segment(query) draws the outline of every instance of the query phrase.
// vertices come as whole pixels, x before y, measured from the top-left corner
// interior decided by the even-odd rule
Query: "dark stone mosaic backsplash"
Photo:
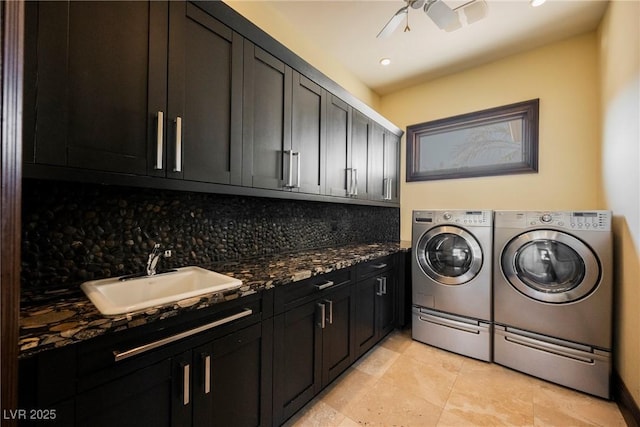
[[[24,289],[64,287],[93,279],[137,273],[144,270],[148,254],[155,243],[160,243],[163,249],[172,249],[172,257],[159,260],[160,269],[191,265],[210,266],[218,262],[253,258],[266,255],[358,243],[399,241],[399,208],[392,208],[219,195],[35,180],[25,180],[23,188],[22,285]]]

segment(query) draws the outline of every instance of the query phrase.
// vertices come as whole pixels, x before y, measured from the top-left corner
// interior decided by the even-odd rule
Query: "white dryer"
[[[612,337],[612,252],[611,211],[534,212],[510,211],[496,211],[494,230],[494,362],[544,379],[605,398],[609,398]]]
[[[493,220],[492,211],[482,210],[432,210],[413,212],[412,240],[412,333],[413,339],[454,352],[486,361],[491,361],[491,318],[492,242]]]

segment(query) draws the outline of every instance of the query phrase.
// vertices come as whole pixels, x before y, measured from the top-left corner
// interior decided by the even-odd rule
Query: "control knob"
[[[445,220],[449,220],[453,217],[452,216],[449,212],[445,212],[447,213],[444,213],[443,217]]]
[[[543,214],[540,219],[541,219],[542,222],[547,223],[551,222],[552,220],[552,216],[549,214]]]

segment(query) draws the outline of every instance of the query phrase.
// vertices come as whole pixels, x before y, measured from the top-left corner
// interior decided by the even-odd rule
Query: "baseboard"
[[[614,369],[613,376],[613,396],[626,422],[629,427],[640,427],[640,408],[633,398],[631,394],[618,373]]]

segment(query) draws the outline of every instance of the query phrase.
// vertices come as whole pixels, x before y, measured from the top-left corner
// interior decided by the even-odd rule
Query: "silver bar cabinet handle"
[[[160,170],[163,169],[163,145],[164,123],[164,113],[161,111],[157,111],[157,135],[156,144],[157,144],[156,151],[157,149],[156,156],[156,160],[155,164],[154,169]]]
[[[383,294],[383,278],[379,277],[378,279],[377,277],[378,286],[378,290],[376,291],[376,295],[378,296],[382,296]]]
[[[301,153],[299,152],[295,152],[294,155],[297,156],[297,175],[296,188],[300,188],[301,184]]]
[[[329,312],[327,320],[329,324],[332,324],[333,322],[333,301],[331,300],[326,300],[324,301],[329,307]]]
[[[190,365],[186,363],[182,365],[183,375],[183,405],[185,406],[190,403]]]
[[[383,290],[383,295],[386,295],[387,293],[387,277],[384,277],[383,280],[383,288],[382,292]]]
[[[175,165],[173,171],[176,172],[182,172],[182,118],[178,116],[175,120],[176,133],[175,146],[176,151],[175,154]]]
[[[322,290],[332,286],[335,284],[333,281],[328,281],[320,285],[316,285],[317,290]]]
[[[326,308],[324,304],[322,303],[317,303],[317,305],[320,310],[320,322],[319,327],[320,325],[321,329],[325,329],[326,323],[325,325]]]
[[[388,180],[389,179],[385,178],[383,180],[383,192],[382,199],[384,200],[388,200]]]
[[[204,374],[204,394],[209,394],[210,392],[211,376],[211,356],[207,354],[203,354],[204,364],[205,369]]]
[[[252,309],[244,309],[243,311],[216,321],[204,325],[196,328],[149,343],[124,351],[113,351],[116,363],[117,362],[162,346],[216,327],[250,315],[253,313]]]
[[[285,150],[284,153],[288,154],[289,158],[288,167],[288,178],[286,184],[283,186],[286,188],[293,188],[293,156],[294,154],[292,150]]]
[[[392,200],[393,196],[393,190],[392,192],[393,187],[392,186],[393,178],[388,178],[387,180],[388,185],[387,200]]]
[[[382,263],[378,264],[371,266],[376,269],[382,269],[387,267],[387,264],[385,263]]]
[[[352,172],[354,175],[354,184],[352,196],[356,196],[358,195],[358,172],[356,168],[355,167],[352,171]]]

